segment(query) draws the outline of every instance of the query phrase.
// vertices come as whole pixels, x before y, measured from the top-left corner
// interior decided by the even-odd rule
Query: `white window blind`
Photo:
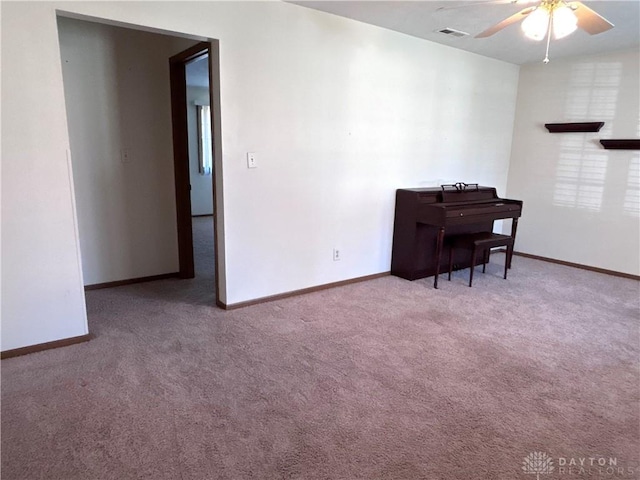
[[[197,105],[198,125],[198,140],[199,162],[199,173],[202,175],[211,175],[212,171],[212,152],[211,129],[211,122],[210,107],[206,105]]]

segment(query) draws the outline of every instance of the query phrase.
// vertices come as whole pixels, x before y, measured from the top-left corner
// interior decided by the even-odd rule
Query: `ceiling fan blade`
[[[578,20],[578,26],[587,32],[592,35],[598,34],[608,30],[614,27],[614,25],[594,11],[580,2],[576,1],[569,4],[570,7],[574,12]]]
[[[539,0],[485,0],[481,1],[474,1],[465,3],[461,5],[456,5],[440,7],[437,8],[436,11],[444,11],[457,9],[464,8],[468,8],[478,6],[489,5],[512,4],[522,4],[531,3]]]
[[[475,38],[482,38],[490,36],[510,25],[524,19],[527,15],[531,13],[537,7],[530,7],[522,10],[476,35]]]

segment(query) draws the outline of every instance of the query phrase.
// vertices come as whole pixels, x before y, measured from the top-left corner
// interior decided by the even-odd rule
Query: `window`
[[[602,211],[605,195],[609,162],[609,154],[588,136],[578,135],[563,135],[560,139],[560,153],[557,165],[554,198],[554,205],[577,208],[596,212]],[[594,119],[605,121],[604,131],[611,131],[616,112],[620,82],[622,77],[622,65],[617,62],[581,62],[573,66],[566,99],[565,117],[569,121],[581,122],[585,119]],[[631,196],[630,203],[634,201]]]
[[[212,171],[212,152],[211,129],[211,122],[210,107],[206,105],[197,105],[198,127],[198,146],[199,168],[199,173],[202,175],[211,175]]]

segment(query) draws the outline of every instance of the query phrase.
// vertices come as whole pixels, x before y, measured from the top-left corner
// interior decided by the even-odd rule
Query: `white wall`
[[[16,154],[3,176],[3,184],[20,185],[44,198],[63,194],[67,204],[32,205],[16,210],[29,195],[15,188],[3,193],[3,206],[8,203],[9,215],[20,219],[22,229],[2,234],[9,237],[10,256],[20,257],[29,253],[28,244],[46,236],[52,244],[23,275],[44,286],[53,281],[45,275],[58,258],[65,257],[69,268],[78,266],[70,177],[46,177],[35,183],[23,165],[46,165],[52,169],[65,170],[64,151],[68,144],[54,9],[220,40],[222,154],[221,174],[216,171],[216,181],[224,180],[223,199],[215,198],[224,221],[220,250],[222,301],[228,304],[389,270],[395,189],[459,180],[497,186],[501,194],[506,187],[518,75],[516,66],[287,3],[277,2],[193,2],[185,10],[183,2],[114,2],[26,3],[2,4],[2,45],[3,115],[21,126],[42,115],[58,122],[46,139],[25,136],[17,129],[2,133]],[[21,332],[25,311],[30,327],[37,328],[45,314],[59,318],[72,307],[79,312],[70,322],[82,315],[81,282],[71,277],[56,278],[56,289],[68,288],[76,296],[59,311],[58,304],[41,303],[34,312],[14,286],[3,280],[3,300],[12,306],[3,313],[15,332]],[[257,152],[258,169],[246,169],[245,152]],[[23,44],[33,45],[32,32],[37,32],[36,48],[23,56]],[[8,345],[29,341],[35,336],[27,332],[20,341],[12,334]],[[344,259],[332,262],[332,247],[340,247]],[[18,265],[3,270],[4,279],[12,277]],[[43,84],[50,94],[42,96]]]
[[[209,215],[213,214],[213,198],[212,175],[201,175],[199,171],[199,159],[197,109],[195,102],[199,105],[209,105],[209,92],[208,87],[187,86],[188,133],[190,179],[191,185],[191,205],[192,215]],[[189,67],[187,64],[187,80],[189,77]]]
[[[192,45],[193,41],[60,17],[58,23],[78,220],[84,281],[86,285],[171,273],[179,271],[178,260],[168,58]]]
[[[2,134],[1,150],[2,158],[2,351],[88,333],[74,208],[71,172],[67,155],[69,148],[55,16],[51,8],[27,8],[23,5],[9,6],[3,3],[1,36]]]
[[[614,54],[555,60],[547,65],[538,64],[525,66],[521,68],[508,191],[508,196],[524,200],[523,216],[520,222],[516,250],[542,256],[635,275],[640,274],[640,237],[639,233],[640,199],[640,152],[629,150],[604,150],[598,139],[640,137],[640,75],[639,54],[638,50]],[[549,134],[544,123],[604,121],[606,125],[597,133],[575,133]]]

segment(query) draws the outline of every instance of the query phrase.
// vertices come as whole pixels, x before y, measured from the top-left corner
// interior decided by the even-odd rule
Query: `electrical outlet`
[[[333,260],[336,261],[342,260],[341,259],[342,257],[341,250],[337,248],[334,248],[333,251]]]
[[[131,159],[131,154],[129,150],[127,149],[122,149],[121,152],[121,162],[124,164],[130,163]]]
[[[247,152],[247,168],[257,168],[256,154],[253,152]]]

